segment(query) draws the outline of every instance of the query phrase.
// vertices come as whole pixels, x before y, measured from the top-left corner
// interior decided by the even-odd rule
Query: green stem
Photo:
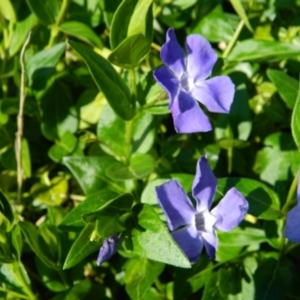
[[[133,124],[133,120],[128,120],[130,121],[126,121],[126,125],[125,142],[125,153],[128,164],[129,163],[131,158],[132,142],[132,138]]]
[[[231,147],[227,149],[227,153],[228,163],[227,170],[228,174],[231,174],[232,172],[232,165],[233,151],[233,147]]]
[[[126,121],[126,125],[125,142],[125,150],[127,162],[129,163],[131,158],[132,143],[133,123],[133,118],[132,120]],[[133,95],[132,100],[132,108],[134,114],[136,104],[137,94],[137,90],[136,79],[135,70],[133,69],[129,69],[129,78],[131,90]]]
[[[284,206],[282,208],[282,213],[285,217],[287,213],[292,202],[293,202],[295,193],[296,193],[298,181],[298,171],[296,175],[294,178],[289,190]]]
[[[299,172],[298,171],[296,175],[294,178],[289,190],[285,203],[281,210],[283,215],[283,223],[284,223],[282,227],[283,229],[284,230],[286,222],[286,216],[289,210],[289,208],[291,204],[293,201],[295,193],[296,193],[298,181]],[[286,239],[283,232],[282,231],[282,235],[280,245],[280,257],[282,257],[285,251]]]
[[[46,48],[51,48],[55,42],[55,40],[59,33],[59,26],[63,21],[64,20],[67,13],[68,7],[71,1],[72,0],[63,0],[59,13],[59,14],[56,20],[55,25],[54,23],[51,27],[50,39],[48,44]]]
[[[129,77],[131,90],[133,95],[132,104],[132,108],[133,112],[134,112],[136,104],[137,96],[138,91],[137,93],[136,77],[135,70],[133,69],[129,69]]]
[[[233,36],[225,50],[222,57],[225,59],[226,58],[227,58],[236,42],[244,26],[244,22],[242,19],[239,23]]]

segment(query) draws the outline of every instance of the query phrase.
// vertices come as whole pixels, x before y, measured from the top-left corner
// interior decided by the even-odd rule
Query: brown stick
[[[21,78],[20,95],[19,112],[17,118],[17,125],[18,129],[16,133],[16,150],[17,172],[17,179],[18,189],[17,202],[21,204],[22,192],[23,178],[22,155],[22,147],[23,125],[23,119],[25,100],[26,95],[25,92],[26,77],[25,62],[25,51],[29,44],[31,36],[31,32],[29,32],[28,36],[22,48],[20,56],[21,72]]]

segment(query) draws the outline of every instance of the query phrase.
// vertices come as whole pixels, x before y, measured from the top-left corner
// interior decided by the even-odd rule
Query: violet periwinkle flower
[[[171,180],[156,188],[156,193],[158,201],[166,216],[169,228],[174,239],[189,259],[192,264],[198,260],[204,245],[208,254],[211,259],[215,259],[215,254],[218,244],[216,229],[228,232],[237,226],[243,219],[248,210],[248,202],[241,193],[234,188],[230,189],[216,207],[209,211],[217,188],[217,181],[205,157],[201,157],[198,161],[195,178],[193,183],[192,194],[196,201],[196,209],[179,183],[175,180]]]
[[[299,243],[300,243],[300,230],[299,232],[300,224],[300,175],[298,179],[297,198],[297,202],[298,202],[296,206],[288,212],[286,222],[286,226],[284,232],[285,237],[294,242]]]
[[[120,241],[120,239],[117,234],[115,234],[105,239],[101,248],[100,248],[97,260],[97,264],[100,265],[104,262],[108,260],[116,253],[118,245],[119,245]]]
[[[159,84],[167,91],[170,101],[169,108],[171,110],[176,131],[180,133],[207,132],[212,129],[209,119],[198,105],[197,100],[201,103],[211,112],[224,113],[228,113],[234,97],[234,85],[228,76],[217,76],[211,79],[207,79],[211,74],[214,65],[217,60],[217,55],[207,40],[200,35],[196,34],[189,35],[186,40],[186,55],[180,46],[176,38],[173,28],[171,28],[167,31],[166,38],[166,42],[162,47],[160,54],[162,60],[165,65],[153,72],[154,77]]]

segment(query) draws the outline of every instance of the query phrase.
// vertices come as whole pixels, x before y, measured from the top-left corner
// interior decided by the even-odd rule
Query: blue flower
[[[117,234],[115,234],[105,239],[101,248],[100,248],[97,260],[97,264],[100,265],[104,262],[110,259],[115,253],[120,242],[120,239]]]
[[[217,188],[217,181],[205,157],[201,157],[198,161],[197,165],[196,174],[193,184],[192,193],[196,201],[196,209],[193,205],[179,183],[175,180],[171,180],[156,188],[156,195],[159,203],[166,216],[169,228],[173,237],[189,259],[192,264],[198,260],[204,245],[210,258],[214,259],[218,243],[216,232],[217,229],[227,232],[236,227],[243,219],[248,210],[248,203],[242,194],[234,188],[230,189],[216,207],[209,211]]]
[[[290,210],[287,216],[286,223],[286,225],[284,233],[285,237],[294,242],[299,243],[300,243],[300,230],[299,232],[300,224],[300,175],[298,179],[297,198],[297,204],[294,208]]]
[[[186,40],[186,47],[187,57],[177,41],[173,28],[171,28],[167,31],[166,42],[162,47],[160,55],[162,60],[165,65],[153,72],[154,77],[159,84],[167,91],[170,101],[169,108],[172,113],[176,131],[180,133],[207,132],[212,129],[209,119],[200,108],[196,100],[203,104],[210,112],[228,113],[234,97],[234,85],[228,76],[219,76],[206,80],[205,79],[210,76],[214,65],[217,60],[217,56],[208,41],[201,36],[196,34],[189,35]]]

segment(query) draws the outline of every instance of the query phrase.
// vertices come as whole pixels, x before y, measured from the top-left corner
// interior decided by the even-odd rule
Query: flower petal
[[[234,85],[231,80],[228,76],[217,76],[213,78],[205,81],[200,81],[196,82],[194,87],[191,92],[192,96],[204,105],[205,105],[208,110],[212,112],[223,113],[228,113],[230,109],[231,105],[233,101],[235,89]]]
[[[208,41],[200,35],[196,34],[192,34],[187,37],[186,42],[186,49],[188,54],[187,61],[187,72],[190,76],[194,78],[194,81],[202,80],[210,76],[214,65],[217,60],[217,55],[213,49]]]
[[[191,226],[186,227],[181,229],[177,231],[172,232],[172,235],[174,239],[189,259],[192,264],[196,262],[198,259],[202,251],[203,247],[203,242],[201,237],[195,227],[191,225]]]
[[[300,230],[299,232],[300,224],[300,206],[299,204],[291,210],[289,212],[287,216],[286,225],[284,232],[285,237],[286,237],[290,240],[297,243],[300,243]]]
[[[217,219],[215,226],[218,229],[226,232],[231,230],[237,226],[242,221],[246,214],[249,206],[247,201],[243,195],[235,188],[231,188],[225,195],[219,203],[211,212]]]
[[[297,196],[298,205],[288,212],[286,222],[286,226],[284,231],[284,235],[290,240],[297,243],[300,243],[300,230],[299,232],[300,224],[300,175],[299,175],[298,179]]]
[[[217,185],[217,180],[212,171],[209,165],[205,156],[203,156],[197,161],[196,174],[193,183],[192,193],[194,198],[197,200],[197,211],[199,212],[211,209],[210,208],[216,191]]]
[[[179,183],[175,180],[171,180],[157,187],[156,188],[156,194],[158,201],[166,216],[170,230],[172,231],[176,229],[180,226],[185,226],[191,223],[194,217],[195,210],[190,200]]]
[[[201,233],[206,250],[210,259],[215,259],[215,253],[217,249],[218,245],[218,239],[216,234],[214,231],[211,233],[203,232]]]
[[[160,68],[153,71],[153,75],[156,81],[167,91],[170,100],[169,109],[172,105],[173,101],[177,95],[179,90],[179,82],[177,78],[171,73],[167,67],[164,66]]]
[[[173,28],[169,28],[167,32],[166,37],[166,43],[162,46],[160,54],[161,58],[163,62],[177,77],[179,79],[185,71],[185,55],[183,50],[179,44],[178,42]]]
[[[207,116],[203,112],[196,101],[192,97],[186,93],[180,90],[178,97],[174,101],[171,108],[170,108],[172,112],[174,123],[175,128],[178,133],[184,133],[205,132],[210,131],[212,128],[209,120]]]
[[[97,264],[100,265],[104,262],[110,259],[115,253],[120,242],[120,239],[116,233],[108,238],[105,239],[101,248],[100,248],[97,260]]]

